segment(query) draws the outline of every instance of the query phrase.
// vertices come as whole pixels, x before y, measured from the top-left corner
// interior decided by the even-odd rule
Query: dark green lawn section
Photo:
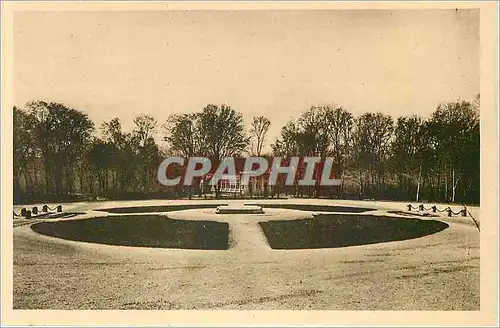
[[[197,204],[175,205],[147,206],[122,207],[99,209],[97,211],[120,214],[131,213],[153,213],[177,211],[193,209],[216,208],[227,204],[222,203],[218,204]],[[246,205],[257,205],[263,208],[277,208],[299,210],[317,212],[337,212],[360,213],[375,210],[371,208],[367,208],[343,206],[323,205],[290,204],[273,204],[249,203]]]
[[[187,204],[185,205],[173,205],[151,206],[122,207],[113,208],[97,209],[97,211],[112,213],[122,214],[129,213],[148,213],[167,212],[184,210],[195,209],[212,208],[216,208],[219,206],[226,205],[228,204]]]
[[[131,215],[129,216],[112,216],[88,219],[38,223],[31,226],[33,231],[46,235],[71,240],[113,245],[145,247],[162,248],[197,249],[210,250],[226,250],[228,246],[228,224],[211,221],[190,221],[170,219],[166,216],[154,215]]]
[[[360,213],[374,210],[376,209],[368,208],[354,207],[344,206],[322,205],[293,204],[274,204],[248,203],[248,205],[258,205],[264,208],[277,208],[297,210],[317,212],[341,212],[356,213]]]
[[[377,216],[361,215],[321,214],[312,219],[260,222],[262,228],[272,249],[295,249],[334,248],[394,241],[417,238],[438,232],[448,228],[447,224],[439,221],[429,220],[394,218]]]

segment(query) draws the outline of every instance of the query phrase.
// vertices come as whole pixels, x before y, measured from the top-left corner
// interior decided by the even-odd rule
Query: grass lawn
[[[286,209],[307,211],[316,212],[341,212],[356,213],[360,213],[375,210],[371,208],[367,208],[344,206],[317,205],[299,204],[265,204],[255,203],[264,208],[279,208]]]
[[[119,213],[144,213],[167,212],[193,209],[212,208],[216,208],[219,206],[229,205],[225,203],[215,204],[196,204],[174,205],[148,206],[122,207],[98,209],[96,210],[98,211],[121,214]],[[276,208],[297,210],[321,212],[337,212],[360,213],[375,210],[371,208],[354,207],[346,206],[317,205],[297,204],[272,204],[250,203],[250,202],[245,205],[257,205],[266,208]]]
[[[97,211],[120,214],[121,213],[146,213],[163,212],[167,212],[185,210],[207,208],[216,208],[219,206],[226,205],[228,204],[188,204],[184,205],[173,205],[151,206],[145,206],[125,207],[107,208],[101,209],[97,209]]]
[[[32,225],[31,229],[41,234],[71,240],[113,245],[145,247],[214,250],[224,250],[228,248],[228,237],[229,227],[227,223],[223,223],[211,221],[199,221],[173,220],[165,216],[155,215],[132,215],[130,216],[112,216],[86,219],[51,222],[43,222]]]
[[[312,219],[260,222],[260,224],[272,249],[301,249],[324,248],[333,248],[393,241],[417,238],[444,230],[449,225],[440,221],[429,220],[394,218],[378,216],[360,215],[322,214]]]

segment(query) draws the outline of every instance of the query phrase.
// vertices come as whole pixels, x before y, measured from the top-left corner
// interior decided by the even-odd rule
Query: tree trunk
[[[55,172],[55,183],[56,195],[61,195],[62,191],[62,170],[61,165],[56,165]]]
[[[16,203],[20,202],[22,197],[21,196],[21,188],[19,179],[19,175],[15,176],[14,177],[14,202]]]
[[[419,198],[421,182],[422,168],[420,167],[419,169],[419,173],[417,183],[416,198],[416,202],[419,202]]]
[[[37,196],[39,192],[39,184],[37,172],[36,167],[33,168],[34,180],[35,189]]]
[[[94,176],[92,172],[91,171],[88,177],[89,191],[92,194],[94,194]]]
[[[109,181],[108,170],[106,167],[104,178],[105,179],[104,182],[104,187],[105,193],[107,196],[109,188],[108,187],[109,184],[108,183]]]
[[[447,170],[445,170],[445,200],[448,201],[448,177],[447,173],[448,174]]]
[[[23,175],[25,182],[24,194],[24,198],[26,198],[28,194],[29,184],[28,177],[26,173],[27,172],[23,172]]]
[[[215,193],[216,199],[219,199],[220,197],[220,186],[218,182],[215,187]]]
[[[340,196],[343,197],[344,195],[344,182],[345,168],[343,164],[342,169],[341,181],[340,190]]]
[[[83,170],[81,170],[79,176],[79,188],[81,193],[83,194],[85,193],[84,182],[84,177]]]
[[[363,195],[363,188],[362,173],[360,169],[359,174],[359,195],[361,199],[361,195]]]
[[[455,201],[456,190],[459,180],[458,178],[455,182],[455,171],[453,168],[452,175],[452,181],[453,185],[452,190],[452,203],[456,202]]]

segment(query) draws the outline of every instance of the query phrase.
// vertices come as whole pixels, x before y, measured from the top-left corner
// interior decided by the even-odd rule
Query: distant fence
[[[56,207],[52,208],[47,205],[43,205],[41,210],[39,210],[37,206],[33,207],[30,211],[30,209],[22,208],[20,212],[21,213],[15,213],[17,212],[13,211],[13,216],[16,217],[21,217],[29,219],[33,217],[33,215],[47,214],[51,211],[62,212],[62,205],[54,206]]]
[[[433,213],[440,212],[438,213],[447,212],[448,217],[452,217],[454,215],[462,215],[460,216],[465,217],[469,216],[474,222],[478,230],[480,231],[480,227],[479,223],[472,215],[465,205],[463,205],[463,209],[458,211],[458,212],[453,211],[449,206],[445,208],[441,209],[437,208],[435,205],[428,208],[426,208],[423,204],[417,205],[419,206],[414,206],[411,204],[406,205],[408,211],[414,210],[423,211],[428,211],[432,210]]]

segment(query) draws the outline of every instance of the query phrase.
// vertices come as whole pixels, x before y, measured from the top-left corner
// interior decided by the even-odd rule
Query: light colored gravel
[[[332,249],[296,250],[271,250],[258,224],[259,221],[291,219],[311,217],[312,213],[292,210],[268,209],[264,215],[219,215],[207,208],[166,213],[170,217],[178,219],[203,219],[230,222],[231,249],[223,251],[152,249],[102,245],[69,241],[40,235],[32,231],[27,224],[18,224],[14,229],[14,308],[19,309],[285,309],[370,310],[479,310],[479,233],[475,226],[460,218],[439,218],[451,225],[446,230],[420,238],[402,241]],[[189,201],[155,201],[80,203],[64,205],[67,210],[88,212],[83,217],[110,215],[92,210],[99,207],[162,205],[188,203]],[[403,203],[337,201],[296,199],[281,201],[289,203],[320,204],[372,207],[378,210],[364,214],[384,215],[388,209],[404,209]]]

